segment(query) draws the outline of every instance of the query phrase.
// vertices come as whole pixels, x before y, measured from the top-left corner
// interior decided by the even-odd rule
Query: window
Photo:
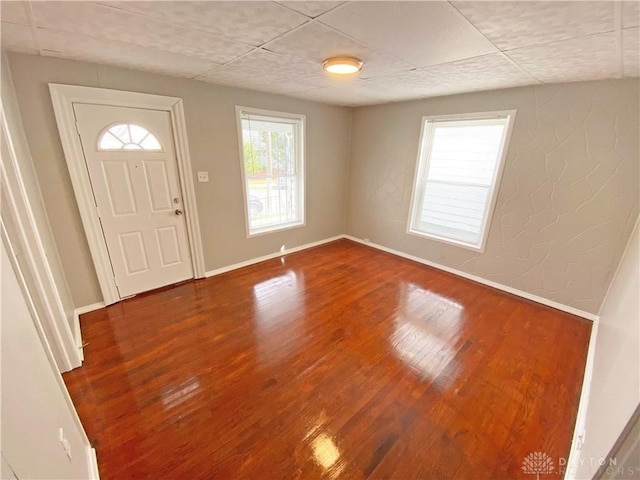
[[[438,117],[424,117],[410,215],[408,232],[414,234],[482,251],[485,243],[498,189],[500,178],[516,111]]]
[[[162,151],[161,145],[157,138],[144,127],[134,124],[117,124],[111,126],[104,131],[100,137],[98,144],[98,150],[104,151],[125,150],[133,150]]]
[[[304,127],[305,117],[301,115],[273,112],[242,107],[236,107],[239,135],[245,198],[245,206],[248,236],[304,225]]]

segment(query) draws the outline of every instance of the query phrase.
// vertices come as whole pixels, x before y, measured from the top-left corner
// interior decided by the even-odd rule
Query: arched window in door
[[[98,150],[105,151],[128,150],[162,151],[162,147],[156,136],[140,125],[121,123],[109,126],[100,136],[98,144]]]

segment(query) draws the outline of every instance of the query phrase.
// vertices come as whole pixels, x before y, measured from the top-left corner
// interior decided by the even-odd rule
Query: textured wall
[[[124,69],[48,57],[9,54],[9,61],[25,129],[55,240],[76,307],[98,302],[102,299],[73,192],[56,125],[48,87],[49,82],[134,91],[179,97],[183,99],[193,172],[209,170],[210,183],[195,183],[197,204],[207,271],[278,251],[283,244],[288,248],[344,233],[346,220],[346,195],[348,164],[348,142],[351,113],[349,109],[304,101],[278,96]],[[246,239],[242,187],[235,112],[235,105],[306,114],[306,227]]]
[[[537,86],[460,95],[356,109],[353,116],[348,215],[348,234],[454,268],[588,312],[597,313],[607,287],[638,214],[639,176],[639,81],[634,79]],[[517,109],[517,116],[485,252],[480,253],[407,234],[406,229],[422,116],[500,110]]]

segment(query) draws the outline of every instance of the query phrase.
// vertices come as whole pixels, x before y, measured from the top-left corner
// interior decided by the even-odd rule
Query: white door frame
[[[170,114],[180,185],[182,192],[188,238],[195,278],[205,278],[204,258],[197,211],[194,185],[188,146],[183,104],[180,98],[125,91],[50,83],[49,87],[56,119],[66,161],[85,232],[105,304],[110,305],[121,300],[117,290],[106,243],[101,227],[75,119],[73,103],[83,103],[122,107],[138,108],[165,111]]]
[[[37,227],[30,201],[26,191],[14,144],[17,134],[14,130],[22,126],[7,124],[4,107],[0,104],[0,122],[8,153],[6,157],[2,156],[0,166],[0,187],[9,206],[0,220],[0,235],[7,240],[8,252],[12,258],[18,258],[17,251],[23,262],[22,269],[16,264],[16,268],[19,273],[19,281],[23,284],[36,327],[44,345],[50,348],[58,370],[62,373],[82,365],[83,353],[79,336],[75,339],[69,321],[56,286],[41,237]],[[28,285],[25,276],[31,279]]]

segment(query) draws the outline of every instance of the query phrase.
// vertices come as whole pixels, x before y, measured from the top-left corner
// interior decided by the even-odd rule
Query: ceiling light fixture
[[[363,63],[361,60],[353,57],[332,57],[323,61],[322,66],[325,71],[339,75],[349,75],[357,73],[362,69]]]

